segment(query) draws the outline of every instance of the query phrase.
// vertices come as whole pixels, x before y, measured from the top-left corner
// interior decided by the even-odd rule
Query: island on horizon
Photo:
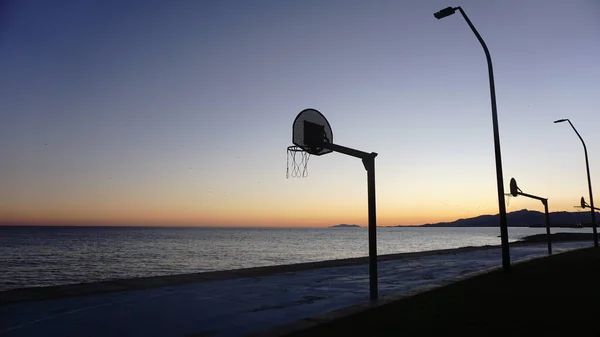
[[[360,228],[361,226],[354,224],[339,224],[329,227],[330,228]]]

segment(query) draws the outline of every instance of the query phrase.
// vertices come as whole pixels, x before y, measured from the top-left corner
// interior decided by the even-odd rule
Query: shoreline
[[[109,293],[126,292],[154,288],[223,280],[248,277],[260,277],[278,274],[290,273],[308,270],[364,264],[368,264],[369,260],[368,256],[361,257],[291,264],[256,267],[219,271],[132,278],[50,286],[18,288],[0,291],[0,306],[19,302],[56,299],[71,297]],[[473,246],[426,251],[389,254],[378,256],[378,262],[434,255],[460,253],[490,249],[499,249],[502,245],[486,245],[484,246]],[[556,233],[552,235],[552,241],[584,241],[592,239],[592,233]],[[546,242],[546,234],[538,234],[522,238],[520,241],[511,242],[509,246],[520,245],[531,245]]]

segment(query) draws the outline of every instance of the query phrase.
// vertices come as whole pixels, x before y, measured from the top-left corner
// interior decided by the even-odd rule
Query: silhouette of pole
[[[377,255],[376,226],[376,210],[375,177],[375,156],[378,154],[372,153],[371,156],[362,159],[364,166],[367,171],[368,179],[368,228],[369,256],[370,294],[370,300],[376,300],[378,297],[378,288]]]
[[[438,19],[454,14],[458,9],[473,32],[483,48],[486,57],[488,68],[492,116],[495,154],[497,183],[499,210],[502,253],[502,265],[504,272],[511,272],[511,267],[509,245],[508,237],[507,220],[505,201],[503,176],[501,158],[498,122],[495,89],[491,57],[488,49],[484,41],[462,8],[460,7],[446,7],[433,15]]]
[[[368,216],[369,268],[370,300],[376,300],[378,297],[378,278],[377,255],[377,241],[376,236],[377,232],[376,219],[376,205],[375,182],[375,158],[378,154],[374,152],[370,153],[365,152],[335,144],[331,143],[325,143],[320,146],[341,153],[362,159],[363,164],[367,172],[368,206]]]
[[[553,122],[556,123],[561,123],[567,121],[575,132],[581,141],[583,146],[585,158],[588,186],[589,191],[590,205],[592,220],[593,235],[594,243],[594,247],[597,248],[599,247],[598,237],[595,218],[594,204],[592,190],[591,178],[590,174],[589,163],[586,145],[583,139],[578,132],[569,119],[560,119]]]
[[[517,186],[517,190],[516,195],[519,195],[535,199],[541,201],[544,206],[545,216],[545,223],[547,238],[547,242],[548,254],[551,255],[552,253],[551,241],[550,222],[549,218],[548,199],[533,195],[522,192]],[[514,180],[514,177],[511,181],[511,184]],[[515,184],[516,186],[516,181]],[[512,190],[511,193],[512,195]]]
[[[548,199],[543,199],[541,200],[545,208],[545,222],[547,238],[547,243],[548,255],[552,255],[551,235],[550,230],[549,210],[548,209]]]

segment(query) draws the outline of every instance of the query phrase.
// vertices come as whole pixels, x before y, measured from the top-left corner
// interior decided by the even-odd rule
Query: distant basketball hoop
[[[581,197],[580,201],[580,205],[574,207],[583,209],[588,208],[592,209],[592,206],[587,203],[584,198],[585,197]],[[600,208],[594,207],[593,206],[593,210],[600,210]]]
[[[516,180],[513,178],[511,178],[510,183],[510,193],[513,197],[517,197],[520,191],[520,190],[518,187]]]
[[[506,198],[507,202],[507,207],[509,198],[512,197],[522,196],[534,199],[541,201],[544,206],[545,214],[545,223],[547,238],[547,244],[548,254],[551,255],[552,253],[551,234],[550,229],[550,225],[548,204],[548,200],[549,199],[525,193],[519,188],[515,179],[511,178],[509,186],[510,186],[510,193],[505,195],[510,197]]]

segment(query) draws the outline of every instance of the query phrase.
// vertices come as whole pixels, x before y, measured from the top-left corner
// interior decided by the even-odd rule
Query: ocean
[[[368,234],[366,228],[175,228],[139,227],[0,227],[0,290],[100,281],[112,279],[192,273],[329,260],[364,256],[368,256]],[[377,231],[378,254],[384,254],[425,251],[471,246],[500,245],[499,228],[443,228],[423,227],[383,228]],[[509,241],[515,241],[527,235],[546,233],[544,228],[515,228],[509,228]],[[589,229],[560,229],[560,232],[589,232]]]

